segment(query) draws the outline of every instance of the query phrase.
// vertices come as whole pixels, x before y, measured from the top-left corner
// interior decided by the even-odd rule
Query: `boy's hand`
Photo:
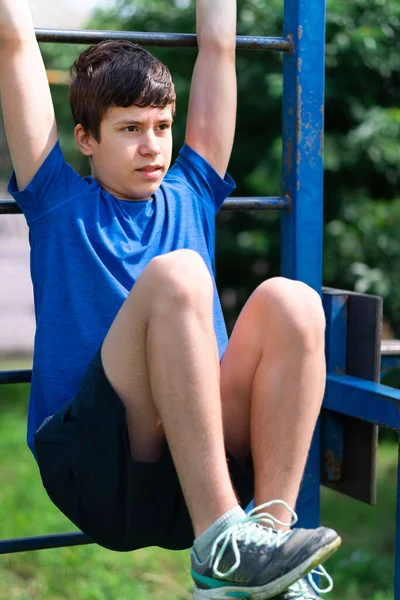
[[[4,121],[11,156],[17,180],[18,187],[21,191],[31,180],[57,141],[57,132],[53,105],[44,65],[36,39],[28,0],[0,0],[0,90]]]
[[[197,31],[199,52],[194,71],[191,89],[186,136],[186,143],[207,160],[221,176],[225,176],[232,149],[236,124],[237,98],[236,68],[235,63],[236,41],[236,0],[197,0]]]

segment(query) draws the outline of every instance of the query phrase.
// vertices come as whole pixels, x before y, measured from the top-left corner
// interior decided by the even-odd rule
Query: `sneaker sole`
[[[327,559],[340,547],[342,541],[339,536],[332,543],[321,548],[309,558],[294,569],[280,578],[262,586],[255,587],[233,586],[224,586],[219,588],[207,589],[194,588],[194,600],[230,600],[237,597],[241,600],[268,600],[281,593],[298,580],[302,578]]]

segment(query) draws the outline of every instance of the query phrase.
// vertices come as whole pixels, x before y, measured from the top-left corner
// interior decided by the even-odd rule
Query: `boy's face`
[[[134,105],[127,108],[119,107],[109,107],[102,121],[100,131],[100,144],[91,137],[89,142],[93,176],[101,185],[105,189],[118,198],[124,200],[144,200],[149,198],[159,187],[170,165],[172,150],[172,106],[169,105],[163,109],[150,107],[141,108]]]

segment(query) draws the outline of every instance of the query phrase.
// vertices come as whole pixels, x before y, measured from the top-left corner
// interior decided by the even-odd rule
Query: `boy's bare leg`
[[[253,521],[229,512],[238,504],[231,484],[225,453],[218,356],[213,325],[213,288],[209,274],[201,258],[193,252],[184,250],[158,257],[144,270],[117,316],[103,344],[102,355],[106,375],[126,406],[132,458],[144,461],[157,460],[167,439],[192,521],[196,539],[191,554],[195,600],[217,600],[229,594],[257,592],[257,597],[269,598],[280,593],[332,553],[341,542],[335,531],[324,529],[274,533],[268,521],[265,528],[256,526]],[[295,478],[303,463],[291,453],[290,459],[296,460],[297,470],[285,459],[280,461],[278,468],[264,469],[264,460],[269,465],[288,449],[288,443],[269,456],[270,447],[262,443],[262,425],[272,428],[264,405],[266,400],[262,385],[270,385],[268,376],[264,379],[264,365],[268,366],[260,350],[257,360],[246,364],[250,370],[251,387],[241,391],[253,391],[245,404],[246,396],[239,397],[245,408],[243,414],[248,424],[258,417],[264,421],[254,428],[253,445],[260,442],[260,448],[255,448],[256,496],[261,500],[273,498],[275,493],[289,494],[293,486],[282,482],[281,466],[287,469],[284,476],[294,479],[293,488],[299,487]],[[225,431],[230,448],[237,452],[250,428],[242,428],[235,425]],[[289,432],[298,452],[307,452],[305,437]],[[295,423],[288,409],[278,416],[280,432],[287,427],[286,417]],[[299,423],[311,432],[313,424],[306,410]],[[271,386],[272,407],[277,405],[278,390]],[[309,349],[299,341],[298,357]],[[257,356],[254,338],[248,355]],[[246,408],[252,412],[250,421],[245,413]],[[279,387],[284,391],[282,380]]]
[[[223,434],[219,381],[219,361],[213,325],[213,289],[211,278],[203,261],[195,252],[182,250],[154,259],[140,276],[117,316],[103,344],[102,355],[105,373],[126,407],[131,453],[134,459],[144,461],[156,461],[160,456],[166,435],[197,537],[222,515],[237,504],[227,467]]]
[[[278,278],[265,281],[255,292],[245,306],[233,332],[221,365],[221,388],[226,442],[228,450],[237,458],[248,457],[251,448],[255,473],[255,505],[278,498],[284,500],[294,509],[314,428],[321,406],[325,384],[324,334],[325,320],[321,302],[317,293],[303,283]],[[271,509],[273,515],[287,522],[289,515],[282,506]]]

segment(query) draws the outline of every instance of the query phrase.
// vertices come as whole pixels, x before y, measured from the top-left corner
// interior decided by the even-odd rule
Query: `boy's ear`
[[[74,133],[75,139],[78,146],[83,155],[90,157],[93,153],[92,146],[93,141],[91,136],[84,129],[81,124],[77,124],[75,128]]]

